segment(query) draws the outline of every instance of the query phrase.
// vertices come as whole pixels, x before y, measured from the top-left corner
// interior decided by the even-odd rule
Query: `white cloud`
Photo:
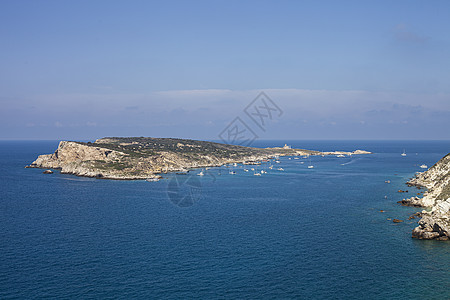
[[[26,124],[37,124],[33,128],[40,128],[44,131],[48,131],[50,127],[42,127],[42,123],[52,124],[56,127],[81,131],[97,136],[110,135],[120,131],[124,135],[179,136],[180,132],[186,132],[185,137],[194,136],[198,132],[209,138],[213,138],[232,120],[237,116],[245,117],[243,110],[262,90],[285,112],[280,118],[270,123],[265,138],[281,137],[283,135],[296,137],[296,133],[322,136],[326,133],[337,138],[345,133],[351,139],[355,127],[365,128],[364,138],[370,138],[376,135],[390,135],[388,124],[406,124],[417,127],[419,131],[408,131],[401,135],[416,139],[416,133],[432,131],[436,124],[441,124],[439,128],[448,128],[450,111],[450,94],[426,94],[375,92],[354,90],[317,90],[283,89],[245,90],[198,90],[166,91],[144,94],[83,94],[47,95],[21,101],[3,101],[3,108],[0,112],[0,123],[19,128],[26,132]]]

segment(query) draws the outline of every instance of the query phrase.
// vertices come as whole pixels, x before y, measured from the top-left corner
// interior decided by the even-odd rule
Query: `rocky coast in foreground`
[[[52,154],[41,155],[27,167],[34,168],[59,169],[62,173],[80,176],[122,180],[135,180],[159,177],[164,173],[190,170],[188,169],[218,166],[233,163],[246,163],[258,162],[278,156],[331,155],[346,155],[367,154],[371,152],[359,150],[348,152],[339,151],[333,152],[322,152],[310,150],[294,149],[289,147],[257,148],[194,140],[169,138],[127,137],[100,138],[92,143],[69,141],[61,141],[56,151]]]
[[[406,184],[427,189],[422,198],[414,197],[400,201],[401,205],[427,208],[427,210],[423,210],[421,214],[422,218],[418,223],[420,225],[413,230],[412,235],[414,238],[423,239],[450,240],[450,154],[448,154],[426,171],[418,174]]]

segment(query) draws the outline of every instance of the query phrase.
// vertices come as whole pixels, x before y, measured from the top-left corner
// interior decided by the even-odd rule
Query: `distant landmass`
[[[426,171],[421,173],[416,174],[415,178],[411,179],[407,184],[427,188],[422,198],[414,197],[400,201],[401,204],[406,206],[423,207],[430,209],[421,212],[422,219],[419,222],[419,226],[413,230],[412,236],[419,239],[425,239],[450,240],[450,154],[448,154]]]
[[[108,137],[99,139],[94,142],[61,141],[56,151],[52,154],[41,155],[27,167],[34,168],[60,169],[61,173],[74,175],[107,179],[130,180],[156,178],[165,173],[179,171],[186,171],[193,168],[213,167],[233,163],[251,163],[269,159],[278,156],[329,155],[346,155],[369,154],[370,152],[359,150],[351,152],[338,151],[334,152],[324,152],[300,149],[293,149],[289,146],[269,148],[257,148],[203,141],[185,139],[138,137]]]

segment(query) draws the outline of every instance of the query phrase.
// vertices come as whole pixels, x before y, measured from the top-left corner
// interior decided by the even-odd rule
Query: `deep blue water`
[[[206,299],[450,299],[450,244],[445,242],[411,240],[411,232],[418,220],[406,220],[416,209],[400,206],[395,202],[418,191],[404,184],[424,164],[430,166],[450,151],[450,142],[415,141],[401,142],[364,141],[288,141],[294,147],[321,150],[370,150],[375,154],[349,158],[313,157],[311,162],[316,168],[307,170],[308,160],[281,158],[281,162],[261,177],[243,171],[242,167],[233,167],[237,175],[228,175],[228,168],[211,168],[204,177],[196,176],[171,175],[159,182],[98,180],[58,174],[44,175],[40,169],[23,169],[40,154],[54,152],[58,141],[0,142],[0,299],[58,298],[95,299],[101,298]],[[280,141],[256,141],[255,146],[280,146]],[[395,224],[387,218],[401,218],[405,223]],[[409,189],[408,195],[397,193],[397,189]],[[405,148],[408,156],[399,156]]]

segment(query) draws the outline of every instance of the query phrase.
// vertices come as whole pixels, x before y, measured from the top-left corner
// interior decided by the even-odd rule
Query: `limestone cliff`
[[[53,154],[41,155],[28,167],[44,168],[61,169],[61,173],[90,177],[105,177],[113,179],[120,179],[121,173],[118,167],[120,162],[126,158],[126,154],[122,152],[102,147],[89,146],[82,143],[66,141],[61,141],[56,151]],[[104,170],[108,166],[112,167],[108,171]]]
[[[415,197],[404,199],[401,203],[405,205],[430,208],[431,210],[422,212],[422,218],[419,222],[419,226],[414,229],[412,234],[414,238],[425,239],[449,240],[450,236],[450,154],[448,154],[429,169],[426,171],[418,174],[411,180],[407,184],[427,188],[427,191],[423,194],[423,198]]]

